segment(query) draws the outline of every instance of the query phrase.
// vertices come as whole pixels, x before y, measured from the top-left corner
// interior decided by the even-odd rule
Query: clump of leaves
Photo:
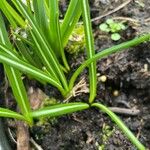
[[[112,19],[107,19],[105,23],[100,24],[99,29],[100,27],[100,30],[111,34],[111,39],[115,41],[117,41],[121,38],[120,33],[121,31],[126,29],[126,25],[125,27],[124,23],[120,22],[116,22]]]

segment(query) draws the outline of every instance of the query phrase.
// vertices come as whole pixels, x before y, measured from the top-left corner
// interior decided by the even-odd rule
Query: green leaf
[[[6,0],[0,0],[0,7],[7,18],[13,27],[16,28],[17,27],[17,23],[18,24],[24,28],[26,27],[26,23],[25,22],[22,18],[15,10]]]
[[[105,106],[99,103],[94,103],[93,102],[92,107],[96,107],[98,108],[109,115],[111,118],[118,126],[130,140],[139,150],[144,150],[146,149],[143,144],[141,144],[138,140],[133,134],[122,121],[121,119]]]
[[[70,103],[66,104],[58,104],[51,106],[47,107],[37,110],[33,111],[31,115],[32,115],[34,119],[35,118],[39,119],[41,117],[49,117],[47,116],[52,117],[60,116],[62,115],[71,113],[79,111],[86,109],[90,108],[89,107],[89,105],[85,103]]]
[[[122,23],[120,23],[121,29],[124,30],[126,29],[126,26]]]
[[[28,36],[26,37],[28,38],[23,37],[23,36],[18,34],[14,31],[12,31],[12,33],[15,37],[14,42],[16,46],[18,49],[18,50],[22,55],[22,57],[25,57],[28,62],[29,62],[33,65],[36,66],[41,69],[43,66],[43,65],[42,61],[38,61],[41,59],[41,55],[39,55],[39,53],[37,51],[37,47],[36,47],[32,38],[30,34],[28,33],[30,32],[25,31]]]
[[[31,119],[32,117],[30,115],[30,110],[31,112],[29,101],[27,95],[26,90],[22,81],[21,77],[21,73],[19,71],[15,70],[11,67],[5,66],[5,70],[7,74],[7,77],[11,86],[12,90],[16,100],[21,112],[28,121],[32,124],[32,119]]]
[[[49,22],[50,27],[50,42],[53,50],[58,56],[59,59],[60,55],[62,59],[65,67],[66,67],[67,70],[70,70],[70,68],[66,59],[66,57],[64,51],[62,40],[60,29],[59,16],[59,12],[58,1],[56,0],[49,0],[49,4],[50,16],[49,14],[50,18],[49,17],[50,23]],[[57,45],[56,43],[57,40]]]
[[[111,35],[111,39],[115,41],[118,41],[121,37],[119,33],[114,33],[112,34]]]
[[[45,55],[45,53],[42,48],[38,40],[37,39],[35,34],[33,33],[35,32],[30,31],[32,37],[35,44],[34,44],[36,47],[36,49],[33,49],[35,54],[37,55],[46,68],[51,76],[53,76],[57,81],[57,82],[61,83],[60,82],[57,75],[55,71],[50,63],[48,56],[49,55]]]
[[[81,4],[82,6],[83,21],[84,25],[85,35],[86,47],[87,57],[88,59],[93,57],[95,54],[94,43],[94,39],[92,34],[92,30],[90,18],[90,12],[89,7],[88,0],[82,0]],[[90,94],[89,103],[92,103],[93,102],[96,95],[97,83],[96,66],[96,62],[94,62],[89,65],[89,70],[90,86]]]
[[[15,43],[15,44],[22,55],[23,58],[29,63],[34,66],[39,67],[38,65],[39,64],[35,62],[33,58],[33,56],[30,51],[28,47],[20,40],[16,40]]]
[[[117,32],[121,29],[119,25],[117,23],[114,23],[109,25],[110,26],[110,30],[112,33],[116,33]]]
[[[4,46],[7,42],[7,46],[11,47],[11,43],[10,43],[6,29],[4,21],[2,17],[1,12],[0,13],[0,41]]]
[[[107,19],[106,22],[108,25],[113,24],[114,23],[113,19]]]
[[[33,61],[30,55],[28,53],[30,52],[26,52],[26,49],[22,46],[24,45],[18,45],[22,43],[17,43],[17,41],[16,42],[15,42],[17,47],[19,47],[19,52],[20,50],[22,54],[23,52],[24,56],[22,57],[26,57],[26,59],[22,58],[18,53],[11,48],[7,46],[0,42],[0,51],[4,52],[4,53],[9,55],[10,56],[14,59],[18,61],[20,61],[21,60],[26,62],[27,64],[28,62],[29,61],[32,65],[32,62],[34,66],[34,63],[36,67],[37,64],[40,64],[36,62],[36,65],[34,61]],[[22,42],[20,41],[18,41],[18,42]],[[41,66],[40,70],[42,68]],[[10,44],[9,46],[11,46]]]
[[[5,108],[1,108],[0,106],[0,117],[12,118],[21,120],[26,121],[27,121],[25,117],[22,115],[20,115],[20,114]]]
[[[60,54],[62,49],[62,45],[60,31],[59,16],[58,0],[49,0],[49,18],[50,22],[49,20],[50,32],[50,41],[52,48],[54,51],[58,56],[59,58],[60,56]],[[55,44],[56,42],[57,40],[57,44]]]
[[[61,34],[63,43],[63,47],[65,47],[71,34],[73,30],[81,15],[81,2],[80,4],[81,0],[71,0],[69,4],[69,6],[65,15],[63,22],[61,26]]]
[[[107,24],[106,23],[101,23],[103,24],[100,24],[99,28],[101,29],[99,30],[106,32],[110,32],[110,30]]]
[[[34,1],[36,0],[34,0],[33,3],[34,14],[35,20],[38,25],[43,32],[46,38],[48,39],[49,33],[50,31],[49,28],[50,30],[48,20],[49,19],[47,15],[48,12],[46,12],[46,8],[45,3],[43,0]]]
[[[17,69],[26,74],[28,74],[33,77],[40,81],[44,81],[49,83],[58,88],[62,93],[64,96],[64,93],[66,93],[60,84],[47,74],[33,66],[21,60],[16,60],[11,57],[7,54],[3,52],[0,51],[0,62],[1,62]]]
[[[7,54],[13,58],[17,60],[19,60],[19,58],[22,58],[18,55],[18,53],[16,53],[15,51],[13,51],[13,49],[10,46],[12,46],[12,45],[9,45],[8,41],[7,44],[8,46],[6,46],[6,41],[2,41],[3,43],[2,44],[0,39],[0,51],[2,51]],[[5,43],[5,45],[3,43]],[[8,47],[9,46],[9,47]]]
[[[30,105],[28,100],[26,91],[23,83],[21,77],[21,73],[13,68],[7,65],[4,65],[5,71],[11,86],[14,95],[21,112],[31,125],[32,123],[32,117],[30,115]],[[6,45],[7,44],[10,50],[11,49],[12,47],[10,41],[9,41],[7,33],[3,19],[0,13],[0,34],[1,32],[0,40],[2,43]],[[4,53],[7,53],[9,50],[7,50],[1,43],[0,49],[4,48]],[[18,60],[14,54],[12,56],[11,54],[11,50],[10,53],[6,55],[8,55],[12,57],[14,57],[14,59]]]
[[[10,14],[8,10],[7,12],[7,10],[4,4],[3,5],[4,1],[2,0],[0,2],[0,7],[1,11],[5,14],[6,17],[9,21],[12,26],[12,27],[16,28],[17,26],[16,22],[12,16]]]

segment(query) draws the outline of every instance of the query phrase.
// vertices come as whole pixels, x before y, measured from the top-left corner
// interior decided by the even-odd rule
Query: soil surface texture
[[[125,108],[129,111],[134,108],[139,113],[134,114],[127,112],[118,112],[118,116],[122,119],[129,128],[146,147],[150,149],[150,43],[143,43],[143,44],[116,54],[110,56],[97,61],[97,72],[98,80],[96,101],[104,104],[109,107],[114,107],[120,109]],[[107,115],[97,109],[91,108],[91,109],[56,118],[37,121],[35,126],[30,129],[31,142],[34,147],[40,146],[44,150],[137,150],[124,135],[121,131]],[[95,42],[96,53],[110,47],[131,39],[144,33],[150,32],[150,0],[90,0],[90,5],[93,31]],[[104,22],[111,17],[114,21],[123,22],[127,28],[125,30],[120,32],[121,39],[117,41],[113,41],[110,34],[100,31],[99,25]],[[71,72],[68,76],[68,79],[86,58],[85,51],[81,51],[76,54],[68,54],[69,63],[71,67]],[[64,99],[56,89],[50,86],[43,86],[33,82],[26,83],[34,88],[39,88],[50,97],[62,102]],[[87,102],[88,100],[89,94],[85,92],[69,99],[70,102]],[[79,77],[76,84],[85,78],[85,88],[88,88],[88,69],[85,69]],[[68,0],[60,0],[61,20],[64,16],[64,14],[68,6]],[[10,107],[15,107],[14,103],[12,98],[9,98],[9,103]],[[106,77],[106,81],[104,83],[101,79],[102,75]]]
[[[96,101],[104,104],[110,107],[126,108],[130,109],[135,108],[141,112],[136,115],[122,114],[118,114],[120,118],[124,121],[129,128],[139,139],[144,145],[150,148],[150,75],[150,43],[145,43],[138,46],[120,53],[114,54],[97,62],[97,66],[98,76],[103,75],[107,77],[107,81],[104,83],[99,81],[98,85]],[[125,137],[122,133],[106,114],[94,109],[90,109],[82,112],[76,113],[58,118],[56,118],[52,121],[47,122],[44,126],[41,127],[37,125],[31,130],[33,137],[40,146],[45,150],[96,150],[102,148],[108,150],[134,150],[136,149]],[[146,0],[129,1],[123,0],[91,0],[90,4],[92,21],[94,37],[95,37],[95,47],[97,52],[112,46],[131,39],[143,33],[149,32],[150,18],[150,1]],[[121,38],[118,42],[113,42],[110,37],[110,35],[104,33],[99,30],[99,24],[104,22],[109,18],[119,21],[124,21],[128,27],[125,31],[121,32]],[[69,56],[72,69],[72,74],[86,57],[83,51],[78,54]],[[70,99],[69,101],[88,101],[88,94],[82,93],[83,94]],[[85,77],[88,85],[88,78],[87,76],[88,70],[84,70],[78,81]],[[68,1],[62,0],[61,5],[62,12],[66,10]],[[56,93],[51,92],[51,97],[56,97]],[[44,89],[48,93],[51,87]],[[62,100],[62,97],[57,96],[58,99]]]

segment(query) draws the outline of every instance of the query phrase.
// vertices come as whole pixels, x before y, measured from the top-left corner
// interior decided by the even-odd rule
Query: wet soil
[[[114,54],[97,62],[97,68],[98,74],[107,76],[107,80],[104,84],[100,80],[98,84],[96,101],[104,104],[107,106],[130,108],[135,108],[140,110],[139,114],[135,116],[125,115],[118,115],[126,124],[129,128],[139,139],[146,147],[150,148],[150,76],[150,43],[145,43],[120,53]],[[30,130],[31,137],[45,150],[96,150],[102,148],[102,147],[107,150],[135,150],[136,148],[129,142],[118,128],[107,115],[93,108],[92,109],[64,116],[58,118],[48,119],[46,121],[42,126],[36,125]],[[95,39],[95,43],[96,53],[104,49],[128,40],[142,33],[149,32],[150,20],[150,0],[137,0],[131,1],[121,9],[109,15],[104,15],[124,4],[126,0],[90,0],[91,12],[91,17],[94,18],[100,16],[101,19],[98,19],[92,22]],[[98,25],[108,18],[115,18],[118,17],[122,17],[122,21],[126,18],[132,18],[126,22],[128,28],[121,33],[121,39],[117,42],[113,42],[109,36],[99,30]],[[81,52],[77,55],[72,55],[68,54],[70,59],[70,64],[72,72],[68,76],[72,74],[81,63],[86,56],[84,52]],[[51,97],[55,97],[58,101],[62,101],[62,96],[54,89],[50,86],[46,87],[41,86],[43,91]],[[88,102],[88,94],[83,93],[80,95],[69,100],[72,101],[81,101]],[[64,0],[61,0],[62,19],[63,18],[63,14],[66,10],[68,2]],[[78,80],[78,81],[85,76],[88,84],[88,78],[87,76],[88,70],[84,70]],[[114,91],[118,91],[118,95],[114,95]],[[112,131],[112,134],[108,134]],[[136,19],[137,23],[134,22]]]

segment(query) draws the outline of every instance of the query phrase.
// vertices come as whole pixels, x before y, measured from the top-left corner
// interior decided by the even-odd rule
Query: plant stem
[[[90,106],[95,107],[97,107],[98,108],[109,115],[111,118],[118,126],[125,134],[136,147],[140,150],[145,150],[145,149],[144,145],[139,142],[138,140],[133,134],[121,120],[119,117],[105,106],[99,103],[94,103]]]

